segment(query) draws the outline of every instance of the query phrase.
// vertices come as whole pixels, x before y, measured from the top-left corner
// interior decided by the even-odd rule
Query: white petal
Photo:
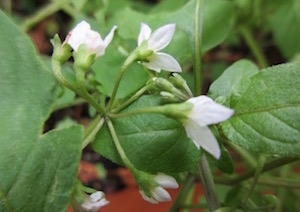
[[[222,105],[215,102],[210,98],[206,96],[202,95],[202,96],[195,97],[188,100],[187,102],[193,103],[194,105],[190,114],[189,113],[189,118],[195,121],[201,126],[207,126],[205,125],[215,124],[224,121],[228,119],[234,114],[234,110],[228,108]]]
[[[157,52],[158,53],[154,53],[149,59],[150,61],[146,63],[146,62],[141,63],[148,68],[148,69],[159,72],[162,70],[173,72],[181,72],[182,70],[177,60],[170,55],[165,53]]]
[[[96,192],[91,194],[90,197],[92,202],[96,202],[102,200],[100,199],[105,198],[105,196],[103,192],[99,191]]]
[[[170,42],[174,34],[175,30],[175,24],[168,24],[164,26],[159,28],[155,31],[153,32],[148,41],[148,45],[149,49],[156,51],[158,51],[166,47]]]
[[[138,38],[138,46],[142,45],[141,44],[144,40],[148,40],[151,34],[151,29],[147,24],[143,23],[141,23],[141,27],[140,32]]]
[[[154,199],[147,196],[143,191],[139,190],[140,193],[144,200],[145,200],[153,204],[157,204],[158,202],[158,201]]]
[[[109,33],[105,38],[104,40],[105,48],[109,45],[113,38],[115,30],[117,29],[117,27],[115,24]]]
[[[212,155],[217,159],[219,159],[221,154],[220,148],[218,143],[216,139],[208,127],[204,126],[205,127],[202,127],[198,125],[194,122],[190,120],[185,123],[184,124],[185,129],[188,137],[192,140],[197,147],[198,148],[202,148]]]
[[[154,199],[160,202],[171,201],[171,197],[169,193],[164,189],[161,187],[159,186],[157,187],[153,190],[152,195]]]
[[[178,188],[179,186],[175,179],[173,177],[163,174],[159,174],[155,176],[155,179],[159,185],[165,188]]]
[[[96,57],[98,57],[104,55],[106,46],[102,39],[100,34],[97,32],[91,30],[86,33],[85,41],[82,43],[86,44],[87,47],[89,52],[92,53],[96,53]]]
[[[90,32],[90,24],[84,21],[82,21],[79,23],[72,29],[71,34],[67,41],[67,43],[71,46],[74,51],[78,51],[77,50],[80,44],[84,43],[86,34],[89,30]]]

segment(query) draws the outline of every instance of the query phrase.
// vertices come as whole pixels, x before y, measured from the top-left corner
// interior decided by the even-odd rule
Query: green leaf
[[[230,2],[222,0],[215,0],[213,1],[200,1],[204,6],[203,22],[202,33],[202,44],[201,48],[202,52],[204,52],[214,47],[222,42],[227,36],[233,24],[234,18],[234,5]],[[190,39],[192,47],[194,44],[194,39],[196,35],[195,28],[195,19],[198,19],[196,9],[196,0],[191,0],[183,7],[179,10],[169,16],[168,20],[171,21],[176,22],[177,26],[181,29],[187,34]],[[203,5],[200,5],[201,8]]]
[[[292,58],[295,54],[300,52],[300,45],[299,41],[300,33],[300,0],[287,0],[285,1],[281,1],[280,4],[276,4],[276,8],[272,15],[270,20],[271,28],[274,36],[274,40],[286,58]]]
[[[58,130],[52,131],[40,137],[28,153],[27,156],[22,163],[17,176],[11,176],[14,180],[8,192],[2,199],[6,209],[10,209],[13,211],[65,211],[69,200],[76,177],[81,153],[81,145],[82,129],[78,126],[69,128],[65,128],[64,130]],[[10,161],[5,160],[4,162],[10,163]]]
[[[235,115],[228,121],[221,125],[225,135],[234,143],[254,152],[267,153],[284,156],[300,156],[300,97],[299,93],[300,87],[300,65],[288,64],[274,66],[263,70],[259,73],[241,82],[240,86],[236,87],[232,93],[230,100],[230,107],[235,110]]]
[[[254,75],[258,73],[258,68],[251,62],[247,60],[241,60],[237,62],[236,62],[224,71],[222,75],[215,81],[212,84],[209,89],[209,91],[208,95],[214,99],[215,99],[222,97],[226,97],[224,105],[229,106],[230,104],[230,97],[232,93],[241,82],[241,81]]]
[[[28,37],[23,33],[0,11],[0,53],[1,57],[0,64],[0,115],[1,119],[0,126],[0,211],[62,211],[66,209],[69,197],[78,165],[80,153],[80,131],[78,127],[74,128],[66,129],[66,131],[57,131],[41,136],[44,122],[48,117],[53,103],[57,95],[57,85],[51,73],[47,71],[38,59],[33,45]]]
[[[101,84],[101,92],[108,96],[111,96],[115,83],[119,75],[122,65],[126,58],[125,58],[115,49],[111,50],[108,50],[105,56],[101,57],[92,67],[94,71],[95,75],[95,79]],[[136,63],[132,63],[126,71],[121,81],[117,95],[118,98],[124,98],[132,94],[144,85],[145,85],[149,78],[149,74],[143,69],[142,65]]]
[[[177,122],[162,115],[154,114],[142,114],[113,120],[114,126],[122,146],[128,158],[138,169],[150,172],[154,172],[175,173],[190,170],[195,167],[200,158],[200,152],[190,140],[186,136],[184,128]],[[97,135],[93,147],[95,151],[117,163],[122,164],[121,160],[115,147],[107,127],[103,127]],[[159,97],[150,95],[142,97],[123,112],[129,111],[133,111],[138,108],[154,106],[159,104]]]

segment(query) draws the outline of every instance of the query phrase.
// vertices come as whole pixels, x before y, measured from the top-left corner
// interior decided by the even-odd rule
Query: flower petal
[[[85,209],[87,211],[98,211],[99,209],[100,208],[108,204],[110,202],[106,200],[105,197],[104,193],[100,191],[99,191],[97,192],[96,192],[87,197],[83,203],[82,202],[81,207]]]
[[[159,186],[157,187],[153,190],[152,195],[154,199],[160,202],[171,201],[171,197],[169,193],[163,188]]]
[[[153,32],[148,41],[148,45],[149,49],[156,51],[158,51],[166,47],[170,42],[174,34],[175,30],[175,24],[168,24],[164,26],[159,28]]]
[[[82,43],[86,44],[87,47],[90,53],[95,53],[97,58],[98,57],[104,55],[106,46],[105,45],[99,33],[91,30],[86,33],[85,41]]]
[[[145,200],[153,204],[157,204],[158,202],[158,201],[154,199],[147,196],[143,191],[139,190],[139,192],[143,198]]]
[[[234,114],[234,110],[228,108],[222,105],[215,102],[210,98],[206,96],[202,95],[202,96],[195,97],[188,100],[187,102],[193,103],[194,105],[190,114],[189,115],[189,119],[191,119],[198,123],[198,125],[203,126],[219,123],[228,119]]]
[[[155,178],[155,179],[159,185],[165,188],[178,188],[179,186],[175,179],[172,177],[161,173],[161,174],[156,175]]]
[[[109,45],[113,38],[115,30],[118,28],[116,27],[118,26],[114,25],[109,33],[105,38],[104,40],[105,48]]]
[[[148,69],[159,72],[162,70],[173,72],[181,72],[182,70],[177,60],[170,55],[165,53],[159,52],[155,53],[154,53],[149,60],[151,61],[149,62],[143,62],[142,64],[148,68]]]
[[[184,125],[187,135],[194,143],[197,147],[198,148],[202,148],[212,155],[217,159],[219,159],[221,154],[220,148],[218,143],[216,139],[208,127],[204,126],[204,127],[199,126],[199,125],[191,120],[190,120],[183,124]]]
[[[65,41],[71,46],[74,51],[78,51],[77,50],[80,44],[84,43],[86,34],[89,30],[90,32],[90,24],[85,21],[82,21],[79,23],[72,29],[70,37]]]
[[[140,32],[138,38],[138,46],[142,45],[141,44],[144,40],[148,40],[151,34],[151,29],[147,24],[143,23],[141,23],[141,27]]]

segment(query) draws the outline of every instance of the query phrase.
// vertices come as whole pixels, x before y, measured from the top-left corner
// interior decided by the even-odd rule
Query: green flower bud
[[[51,38],[51,42],[53,46],[53,51],[52,58],[57,61],[61,64],[63,64],[67,61],[68,61],[71,56],[72,52],[71,54],[72,49],[68,44],[64,43],[62,44],[60,39],[58,35],[56,34],[52,40]]]

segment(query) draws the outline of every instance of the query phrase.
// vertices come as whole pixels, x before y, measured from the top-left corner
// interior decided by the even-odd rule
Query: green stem
[[[243,158],[245,162],[253,168],[257,166],[257,163],[255,159],[248,151],[241,147],[232,143],[233,142],[226,142],[226,144],[227,144],[233,149]]]
[[[181,188],[178,194],[177,195],[175,200],[170,210],[170,212],[179,212],[190,190],[194,184],[195,180],[195,176],[192,175],[188,177],[187,178],[184,183],[183,183]]]
[[[253,36],[249,27],[245,25],[241,25],[239,28],[239,30],[241,34],[245,40],[252,53],[258,62],[258,63],[261,68],[265,68],[268,67],[268,63],[264,55],[261,50],[261,49]]]
[[[289,179],[285,178],[275,177],[260,177],[258,181],[259,184],[270,185],[268,186],[273,186],[277,187],[277,186],[289,188],[294,189],[300,189],[300,181],[298,180]]]
[[[113,104],[113,102],[116,96],[121,80],[123,76],[123,75],[130,64],[136,60],[137,56],[137,55],[136,51],[133,51],[128,57],[125,61],[121,68],[120,73],[115,83],[111,98],[110,99],[107,106],[107,110],[109,110]]]
[[[95,120],[94,119],[90,125],[89,125],[84,134],[84,139],[82,143],[82,149],[83,149],[92,141],[93,141],[96,135],[102,127],[104,123],[104,118],[100,116],[97,116]]]
[[[201,55],[202,35],[202,28],[203,14],[204,6],[199,4],[201,0],[197,0],[196,3],[195,11],[194,24],[194,30],[195,34],[194,39],[194,68],[195,88],[195,95],[198,96],[201,94],[202,86],[202,76],[201,63],[201,59],[202,55]],[[202,4],[203,2],[203,0],[202,0]]]
[[[206,157],[204,153],[201,158],[201,160],[199,164],[200,178],[202,183],[203,189],[204,187],[205,196],[208,206],[209,211],[214,211],[220,207],[220,204],[218,200],[216,192],[212,174],[210,170]]]
[[[259,155],[257,166],[255,171],[253,181],[249,190],[244,197],[242,201],[242,203],[246,203],[252,192],[253,192],[256,185],[258,181],[260,175],[263,169],[264,164],[266,160],[266,159],[265,155]]]
[[[131,111],[125,112],[114,114],[109,114],[110,117],[115,118],[120,118],[132,116],[142,114],[149,113],[154,114],[158,114],[167,115],[166,107],[164,106],[155,106],[157,107],[152,107],[142,108]]]
[[[56,61],[58,60],[52,59],[52,66],[53,72],[56,78],[59,82],[62,85],[68,88],[76,93],[80,91],[72,84],[68,81],[67,81],[63,75],[61,70],[61,66],[60,62]]]
[[[80,86],[79,87],[79,88],[75,86],[65,79],[66,78],[62,75],[61,68],[61,63],[53,59],[52,62],[52,66],[53,72],[57,80],[63,85],[71,90],[76,93],[83,98],[95,108],[99,113],[104,114],[105,112],[101,105],[98,104],[91,95],[87,92],[85,88],[82,88],[83,84],[82,83],[84,82],[79,81]]]
[[[60,1],[53,1],[49,4],[39,10],[38,11],[37,13],[30,17],[26,19],[24,23],[21,26],[22,30],[26,32],[28,31],[38,23],[45,19],[46,18],[60,10],[63,6],[63,5],[68,3],[71,1],[69,0],[64,0]]]
[[[128,158],[120,143],[119,139],[115,130],[113,124],[109,118],[106,118],[106,120],[110,133],[112,137],[112,139],[119,154],[122,160],[127,167],[131,170],[136,170],[135,166],[134,166]]]
[[[113,111],[110,112],[114,113],[117,113],[124,109],[125,108],[129,105],[136,100],[149,89],[152,85],[148,84],[149,85],[146,85],[139,90],[132,96],[126,101],[117,107],[111,110]]]
[[[252,169],[252,170],[238,176],[230,177],[215,177],[215,182],[220,184],[229,185],[234,185],[253,177],[255,174],[256,169]],[[273,169],[296,161],[300,159],[299,157],[289,157],[285,158],[282,158],[273,160],[266,163],[265,164],[262,169],[261,173],[272,170]]]
[[[82,98],[77,98],[71,102],[64,103],[60,104],[54,106],[53,111],[53,112],[56,111],[67,108],[74,106],[79,105],[86,103],[86,100]]]

